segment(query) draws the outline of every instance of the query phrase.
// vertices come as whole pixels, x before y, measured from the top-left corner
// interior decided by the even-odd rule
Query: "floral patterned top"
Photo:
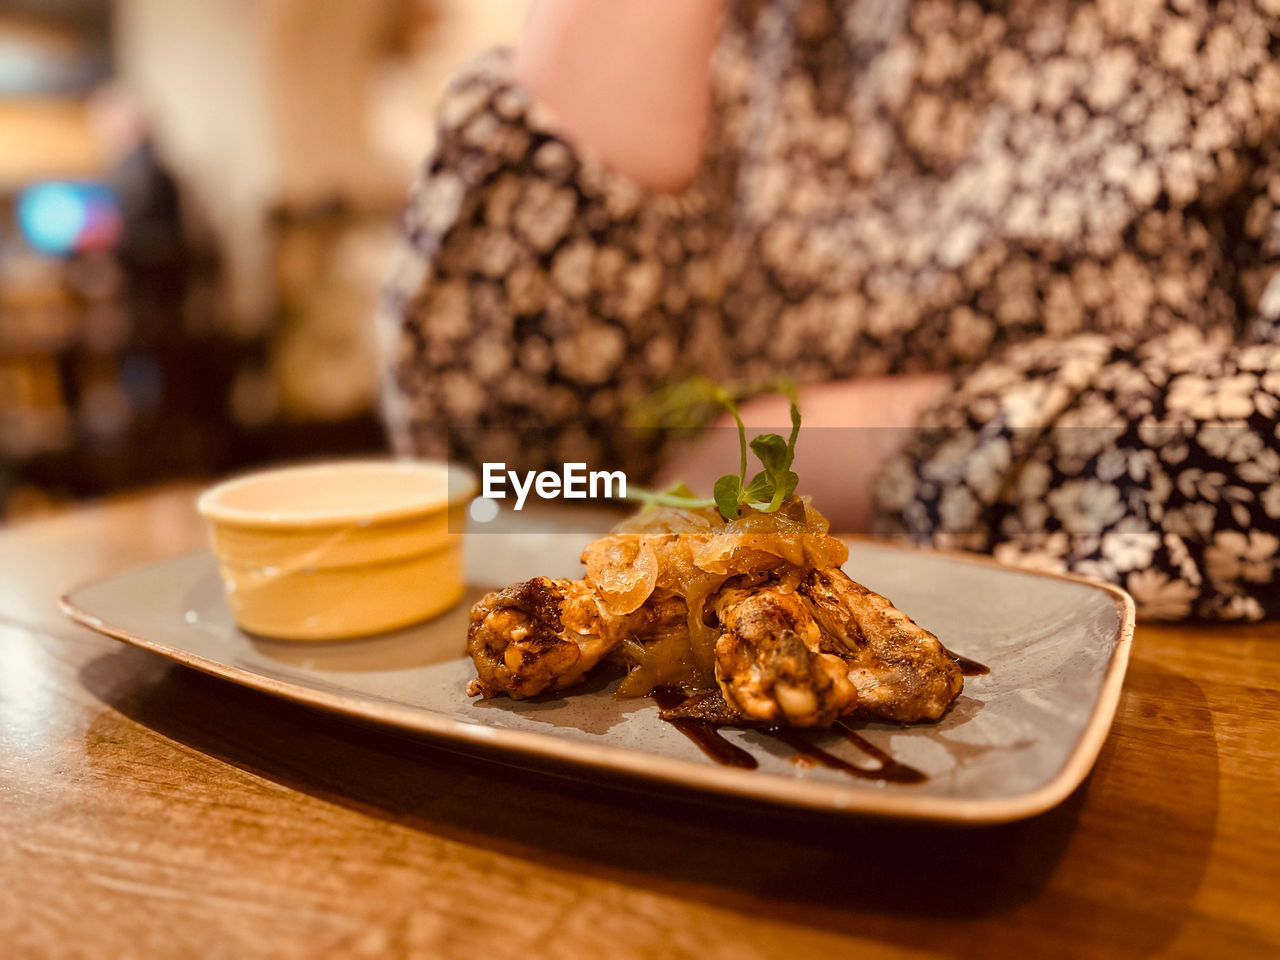
[[[482,428],[522,424],[550,430],[545,459],[621,459],[610,438],[629,400],[689,371],[733,378],[787,372],[802,383],[913,370],[948,371],[955,381],[880,478],[879,527],[925,543],[986,551],[1004,561],[1098,576],[1128,588],[1146,617],[1256,619],[1280,614],[1280,149],[1280,0],[735,0],[714,63],[714,117],[702,174],[680,195],[647,194],[568,142],[507,74],[503,52],[484,56],[457,76],[441,109],[439,139],[408,207],[404,245],[386,289],[381,322],[386,358],[385,414],[400,452],[441,455],[450,425],[455,456],[520,461],[512,431]]]

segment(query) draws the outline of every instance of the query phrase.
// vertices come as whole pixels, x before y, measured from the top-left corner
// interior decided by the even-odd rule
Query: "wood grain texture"
[[[1118,719],[1092,776],[1063,806],[1031,821],[999,828],[957,830],[818,817],[555,777],[450,753],[431,744],[328,717],[223,683],[74,627],[55,612],[55,598],[69,586],[202,545],[189,489],[175,489],[0,532],[0,939],[5,957],[216,957],[668,958],[1059,956],[1270,957],[1280,952],[1280,877],[1280,626],[1139,628]]]

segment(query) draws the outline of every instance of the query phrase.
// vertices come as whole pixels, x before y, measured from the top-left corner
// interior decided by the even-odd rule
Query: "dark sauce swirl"
[[[700,748],[704,754],[717,763],[742,769],[758,769],[758,762],[751,754],[724,738],[718,730],[723,726],[734,726],[752,730],[786,745],[794,751],[793,762],[809,766],[819,765],[857,779],[918,785],[928,779],[924,773],[900,762],[844,725],[837,725],[831,732],[837,733],[871,759],[875,765],[864,767],[845,760],[816,745],[810,738],[811,734],[793,728],[761,725],[740,721],[732,723],[686,717],[663,716],[663,720],[673,726]],[[651,695],[663,714],[686,706],[699,698],[686,696],[682,691],[662,687]]]
[[[756,769],[759,763],[751,754],[727,740],[719,733],[717,725],[706,720],[685,718],[671,719],[663,717],[664,721],[672,725],[700,748],[704,754],[717,763],[744,769]],[[666,688],[660,688],[651,694],[661,710],[665,711],[677,708],[689,699],[682,691]]]

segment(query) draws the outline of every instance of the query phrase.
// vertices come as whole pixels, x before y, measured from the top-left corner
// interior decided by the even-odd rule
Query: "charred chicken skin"
[[[755,589],[727,589],[720,592],[714,609],[723,630],[715,644],[715,679],[724,700],[746,720],[802,727],[827,726],[856,707],[859,692],[849,678],[846,663],[837,655],[822,652],[820,628],[798,595],[770,587]]]
[[[504,694],[518,699],[575,686],[627,637],[638,637],[684,617],[683,603],[650,602],[626,617],[605,614],[594,592],[582,581],[538,577],[486,595],[472,609],[467,646],[477,670],[477,677],[468,684],[467,693],[488,698]]]
[[[959,666],[933,634],[914,623],[884,597],[853,581],[839,568],[812,572],[798,589],[822,629],[825,650],[839,655],[846,664],[848,678],[857,689],[858,708],[863,715],[900,722],[938,719],[963,689],[963,677]]]
[[[782,515],[725,522],[689,511],[661,514],[648,521],[652,530],[623,529],[586,550],[587,578],[579,580],[532,579],[486,595],[472,610],[467,644],[478,674],[466,688],[470,695],[525,697],[571,688],[605,659],[621,660],[630,670],[619,694],[643,696],[659,686],[677,686],[692,694],[715,695],[718,723],[736,717],[745,725],[825,727],[850,714],[905,723],[939,718],[960,693],[964,682],[958,665],[938,640],[882,596],[854,582],[840,569],[848,550],[826,532],[825,520],[798,498]]]

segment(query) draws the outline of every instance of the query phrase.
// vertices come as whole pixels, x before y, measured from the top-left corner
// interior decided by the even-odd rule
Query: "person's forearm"
[[[535,0],[513,64],[514,76],[556,119],[568,137],[599,157],[608,167],[652,189],[674,193],[687,185],[699,167],[709,112],[710,91],[709,64],[718,34],[723,0]]]

